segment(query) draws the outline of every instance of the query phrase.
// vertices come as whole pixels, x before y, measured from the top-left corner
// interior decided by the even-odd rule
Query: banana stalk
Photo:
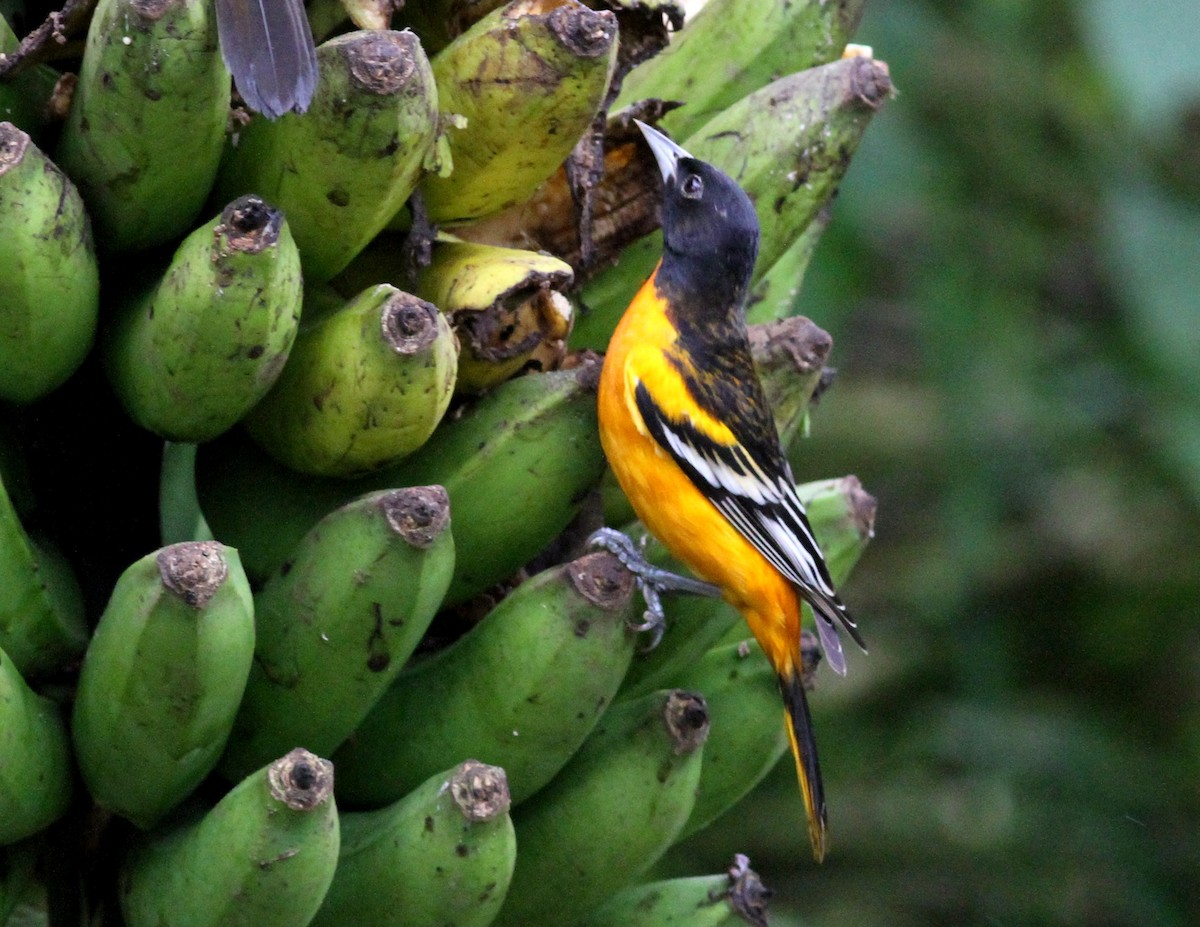
[[[578,749],[613,698],[634,654],[634,635],[626,629],[634,618],[632,577],[610,554],[591,554],[563,566],[555,567],[523,582],[470,631],[448,647],[401,674],[367,716],[354,735],[332,758],[339,771],[339,793],[347,801],[374,806],[397,799],[459,755],[475,756],[506,769],[514,803],[519,803],[545,786]]]
[[[480,20],[435,56],[432,63],[443,112],[465,116],[466,126],[448,134],[454,169],[448,177],[428,175],[420,185],[429,219],[436,224],[459,224],[490,215],[527,198],[567,157],[595,117],[609,88],[617,51],[617,18],[607,10],[595,11],[574,0],[515,0]]]
[[[104,340],[107,371],[117,397],[131,418],[143,427],[172,441],[193,443],[210,440],[235,425],[264,397],[279,375],[297,334],[300,319],[301,283],[299,255],[281,210],[250,194],[230,202],[216,219],[198,228],[179,246],[162,278],[148,290],[125,301]]]
[[[776,76],[818,66],[837,59],[859,25],[865,4],[864,0],[795,0],[785,3],[774,0],[710,0],[674,37],[666,49],[628,73],[613,109],[620,109],[648,96],[686,103],[665,116],[660,125],[677,138],[686,138],[712,118],[733,106],[738,100],[770,83]]]
[[[21,840],[47,827],[66,811],[72,797],[73,779],[69,740],[58,706],[32,691],[5,652],[0,648],[0,846]]]
[[[504,769],[469,760],[446,772],[437,773],[400,800],[377,811],[341,815],[341,848],[335,878],[311,927],[338,927],[342,925],[370,925],[374,927],[488,927],[504,900],[516,857],[515,835],[508,812],[510,803]]]
[[[246,777],[200,819],[157,834],[136,847],[122,868],[118,892],[125,923],[130,927],[293,927],[311,922],[333,878],[339,850],[339,825],[333,793],[332,764],[298,747],[285,756]]]
[[[228,778],[237,779],[288,744],[305,743],[328,756],[354,729],[400,671],[438,609],[450,579],[454,558],[447,494],[440,486],[426,486],[370,494],[331,513],[308,533],[284,565],[255,596],[256,645],[254,662],[221,769]]]
[[[741,927],[746,924],[756,927],[767,927],[767,901],[771,894],[751,868],[747,856],[737,854],[729,870],[718,875],[671,879],[635,886],[620,892],[579,923],[576,927]]]
[[[0,124],[0,293],[5,294],[0,303],[0,399],[27,404],[57,388],[77,369],[92,346],[99,306],[99,278],[89,221],[76,187],[33,143],[26,133],[7,122]]]
[[[291,469],[310,474],[345,477],[362,474],[392,463],[415,451],[429,438],[449,406],[454,387],[458,348],[448,321],[433,305],[388,285],[372,286],[335,311],[327,312],[303,326],[277,384],[246,420],[247,431],[263,448]]]
[[[6,487],[0,480],[0,646],[24,677],[33,677],[52,670],[81,655],[87,646],[88,632],[80,589],[71,568],[57,550],[32,539],[22,526]]]
[[[507,899],[494,923],[498,927],[537,927],[577,922],[600,902],[638,877],[670,846],[692,810],[709,722],[703,697],[673,689],[611,707],[580,750],[546,788],[513,812],[519,851]]]
[[[394,486],[439,484],[447,488],[455,521],[456,566],[445,604],[458,604],[513,575],[566,528],[605,468],[596,425],[596,364],[590,362],[574,369],[526,375],[507,382],[474,401],[457,416],[442,423],[419,453],[358,480],[331,480],[294,474],[233,435],[200,447],[197,462],[197,488],[203,512],[216,535],[239,548],[252,580],[262,582],[285,561],[300,538],[328,512],[361,494]]]
[[[252,191],[284,209],[302,256],[306,283],[312,284],[332,279],[387,223],[411,194],[437,135],[438,94],[428,62],[416,36],[409,32],[359,31],[327,41],[316,50],[321,79],[307,113],[288,113],[274,121],[255,119],[239,133],[222,164],[217,186],[224,199]]]
[[[168,546],[135,562],[119,578],[90,643],[79,678],[72,723],[76,757],[86,785],[98,804],[127,818],[146,830],[187,797],[214,767],[228,738],[253,659],[254,629],[250,591],[236,552],[213,541]]]
[[[230,81],[220,56],[214,11],[210,0],[100,0],[93,16],[74,98],[54,157],[79,186],[93,220],[99,244],[107,251],[139,250],[171,240],[192,227],[210,192],[221,156],[230,105]]]

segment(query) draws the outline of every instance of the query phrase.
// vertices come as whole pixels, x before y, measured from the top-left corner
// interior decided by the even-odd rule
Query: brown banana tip
[[[690,754],[703,745],[707,739],[709,732],[709,714],[706,701],[701,695],[681,690],[672,690],[667,696],[664,706],[663,718],[673,742],[673,750],[676,755]]]
[[[570,51],[582,58],[596,58],[608,52],[617,36],[617,23],[615,15],[609,10],[593,10],[578,2],[568,2],[551,10],[548,19],[549,27],[553,35]]]
[[[356,35],[346,41],[341,50],[348,64],[351,78],[366,92],[381,96],[391,96],[396,94],[409,82],[416,70],[417,51],[413,48],[419,43],[414,33],[406,31],[367,31]]]
[[[302,748],[297,747],[268,766],[267,772],[269,789],[272,796],[293,810],[302,811],[312,810],[333,796],[333,763]]]
[[[257,195],[248,194],[231,201],[222,212],[220,221],[213,233],[219,239],[223,238],[225,247],[232,252],[252,254],[260,253],[276,244],[283,226],[284,216],[282,210],[273,207]]]
[[[866,57],[853,57],[847,60],[851,61],[850,90],[856,98],[871,109],[879,109],[885,100],[894,94],[895,89],[890,77],[889,68],[885,62]]]
[[[452,797],[466,819],[471,822],[491,821],[508,813],[511,803],[511,798],[505,770],[498,766],[488,765],[475,760],[466,760],[452,774],[447,785]]]
[[[621,609],[630,601],[636,584],[634,575],[620,561],[616,556],[605,550],[587,554],[567,564],[565,568],[574,589],[587,601],[605,610],[614,611]]]
[[[222,586],[228,576],[228,566],[222,545],[214,541],[184,542],[168,546],[158,552],[156,562],[163,585],[190,606],[198,609],[204,607]]]
[[[732,865],[728,871],[730,885],[726,895],[733,910],[740,918],[755,927],[768,927],[767,911],[768,903],[774,892],[764,885],[757,873],[749,867],[749,858],[743,854],[736,854]]]
[[[874,537],[874,523],[877,506],[877,500],[863,488],[858,478],[853,475],[849,475],[844,478],[849,501],[849,506],[852,517],[863,539],[870,539]]]
[[[800,374],[808,374],[823,367],[832,350],[833,340],[831,336],[808,318],[801,316],[794,316],[763,324],[748,326],[753,353],[772,357],[785,356],[790,359]]]
[[[438,333],[439,312],[433,304],[402,291],[396,291],[387,299],[382,308],[380,319],[382,336],[385,343],[398,354],[408,356],[416,354],[426,349],[436,340]]]
[[[386,491],[380,498],[380,507],[390,528],[413,546],[422,549],[430,548],[450,524],[450,502],[446,490],[441,485],[433,485]]]

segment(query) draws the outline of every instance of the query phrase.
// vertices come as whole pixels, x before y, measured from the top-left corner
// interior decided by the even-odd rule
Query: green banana
[[[670,846],[691,812],[700,775],[704,741],[708,732],[707,707],[700,695],[674,690],[656,693],[611,707],[579,751],[546,788],[514,811],[513,818],[520,849],[506,901],[494,923],[495,927],[533,927],[576,922],[597,904],[637,878]]]
[[[5,294],[0,304],[0,400],[27,404],[57,388],[79,367],[93,343],[99,304],[99,279],[90,226],[80,195],[66,175],[51,163],[25,132],[6,122],[0,124],[0,293]]]
[[[250,774],[200,819],[153,836],[134,849],[122,867],[118,896],[127,927],[294,927],[310,923],[333,879],[339,848],[339,825],[333,793],[332,764],[298,747],[285,756]]]
[[[0,645],[22,675],[30,677],[52,670],[81,655],[87,646],[88,634],[81,592],[71,568],[54,547],[36,541],[24,530],[5,485],[0,480]]]
[[[104,339],[106,368],[117,397],[133,421],[173,442],[208,441],[235,425],[261,400],[279,375],[297,334],[301,307],[300,258],[282,212],[252,194],[230,202],[215,219],[195,230],[180,244],[162,278],[138,296],[125,300]]]
[[[430,436],[448,408],[454,387],[458,350],[449,322],[433,305],[387,284],[368,288],[336,310],[303,324],[289,359],[272,390],[246,419],[246,428],[259,445],[291,469],[310,474],[345,477],[363,474],[394,462],[418,449]]]
[[[575,927],[735,927],[746,924],[756,927],[767,927],[767,904],[772,892],[763,885],[757,873],[750,869],[748,857],[737,853],[729,870],[718,875],[670,879],[636,886],[621,891],[594,911]]]
[[[412,193],[423,165],[430,156],[438,130],[438,95],[429,64],[416,36],[409,32],[358,31],[324,42],[317,50],[320,79],[310,107],[305,114],[288,113],[273,121],[254,119],[238,135],[222,163],[217,187],[225,198],[253,191],[284,209],[302,255],[306,283],[319,283],[334,277],[388,222]]]
[[[769,773],[789,748],[787,732],[780,718],[777,676],[754,639],[715,646],[672,678],[679,684],[704,693],[710,712],[711,726],[695,805],[679,839],[705,828],[743,797]]]
[[[455,522],[456,565],[446,604],[458,604],[510,576],[527,563],[569,524],[605,467],[597,433],[595,391],[597,364],[589,362],[570,370],[528,374],[502,384],[465,408],[460,415],[443,422],[419,453],[359,480],[337,481],[294,474],[232,436],[200,446],[197,464],[197,486],[203,512],[217,537],[239,548],[252,580],[261,581],[286,560],[299,538],[330,510],[363,493],[392,486],[439,484],[447,489]]]
[[[426,486],[369,494],[329,514],[307,534],[287,561],[255,597],[256,646],[254,664],[220,770],[229,778],[237,779],[288,744],[305,743],[327,756],[350,734],[395,677],[420,640],[442,601],[455,562],[447,496],[441,486]]]
[[[76,91],[55,154],[56,161],[79,185],[103,249],[114,252],[137,250],[167,242],[190,229],[203,208],[216,175],[229,114],[230,80],[219,53],[215,12],[209,0],[100,0],[93,15]]]
[[[783,77],[733,104],[688,137],[683,145],[691,154],[726,171],[753,199],[761,228],[759,252],[752,288],[803,234],[835,192],[871,119],[893,90],[885,64],[866,56],[856,55]],[[572,344],[603,349],[624,308],[652,271],[662,252],[661,233],[657,232],[630,245],[622,254],[620,263],[600,273],[585,286],[580,300],[590,309],[578,319]]]
[[[792,316],[777,321],[747,326],[754,363],[767,400],[772,411],[781,443],[784,449],[794,445],[798,438],[806,436],[810,411],[819,397],[818,390],[826,373],[826,363],[833,345],[830,335],[805,316]]]
[[[732,107],[739,99],[771,82],[776,76],[818,66],[838,58],[859,24],[865,4],[864,0],[794,0],[785,4],[772,0],[710,0],[673,38],[665,50],[632,70],[624,79],[614,110],[648,97],[685,101],[685,105],[665,115],[660,126],[677,137],[686,138],[714,116]]]
[[[512,377],[530,363],[536,352],[550,351],[561,359],[574,312],[563,291],[573,282],[572,267],[549,254],[468,242],[442,233],[433,244],[431,262],[418,272],[414,293],[434,304],[448,317],[461,346],[455,390],[459,393],[478,393]],[[336,283],[350,292],[372,283],[387,282],[400,286],[406,275],[398,245],[390,239],[380,237],[352,264]]]
[[[768,269],[762,272],[752,286],[747,305],[746,317],[749,324],[766,323],[796,315],[803,280],[816,248],[832,216],[832,197],[821,208],[805,228]]]
[[[436,224],[464,224],[525,200],[565,160],[595,117],[608,91],[617,53],[617,23],[613,12],[592,10],[575,0],[514,0],[484,17],[435,56],[432,63],[443,112],[465,115],[468,124],[447,136],[455,167],[449,176],[427,175],[420,186],[429,219]]]
[[[33,692],[26,683],[13,661],[0,648],[0,846],[16,842],[41,830],[56,820],[66,811],[72,797],[73,783],[69,741],[58,706]]]
[[[339,927],[343,925],[369,925],[375,927],[488,927],[504,900],[516,857],[515,835],[508,812],[510,803],[504,769],[468,760],[453,769],[434,775],[399,801],[377,811],[341,815],[342,843],[335,877],[311,927]]]
[[[72,721],[76,757],[85,783],[98,804],[130,819],[141,828],[150,828],[193,791],[215,765],[229,735],[253,657],[254,629],[250,591],[236,551],[212,541],[171,545],[139,559],[120,576],[96,629],[79,677]]]
[[[0,120],[12,123],[30,135],[38,145],[42,145],[50,123],[49,105],[59,78],[59,73],[44,65],[36,65],[9,79],[0,80]],[[0,55],[9,54],[17,50],[20,42],[6,19],[0,15]]]
[[[736,611],[723,600],[703,597],[679,596],[668,603],[666,630],[658,646],[633,662],[622,689],[622,698],[634,696],[669,684],[734,628],[739,639],[744,635],[744,628]],[[834,584],[840,586],[845,580],[873,534],[875,500],[865,492],[855,476],[806,483],[797,486],[798,496],[804,505],[815,536],[825,556]],[[655,540],[647,546],[647,555],[653,563],[678,572],[683,568]]]
[[[543,572],[523,582],[470,631],[448,647],[401,674],[333,759],[339,771],[339,793],[345,801],[376,806],[396,799],[459,755],[476,756],[505,768],[515,804],[541,789],[578,749],[613,698],[634,654],[634,638],[627,625],[634,620],[632,576],[608,553],[596,553]]]

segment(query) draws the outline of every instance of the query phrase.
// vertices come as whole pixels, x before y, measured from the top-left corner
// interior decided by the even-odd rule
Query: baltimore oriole
[[[314,42],[302,0],[217,0],[216,6],[219,40],[223,58],[241,96],[249,107],[272,119],[293,110],[304,112],[309,107],[317,82],[317,67]]]
[[[847,671],[837,629],[840,623],[862,647],[862,639],[835,590],[808,521],[752,361],[743,309],[758,248],[759,224],[750,199],[729,176],[688,153],[655,130],[639,123],[662,172],[665,186],[662,210],[663,257],[622,317],[607,349],[599,389],[599,423],[603,447],[614,472],[644,526],[699,577],[710,583],[740,612],[776,671],[788,721],[787,728],[803,796],[814,855],[821,861],[827,846],[826,809],[814,735],[801,676],[801,600],[812,607],[824,655],[836,673]],[[653,613],[658,593],[670,587],[653,568],[642,584],[651,587],[647,602]],[[694,580],[683,588],[697,592]]]

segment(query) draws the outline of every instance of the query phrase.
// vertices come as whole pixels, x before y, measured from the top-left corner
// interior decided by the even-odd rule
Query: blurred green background
[[[800,310],[833,333],[839,379],[818,410],[796,474],[802,480],[855,472],[880,503],[875,539],[844,592],[873,649],[868,658],[851,651],[848,679],[821,672],[813,701],[829,804],[832,850],[824,866],[812,864],[790,759],[725,820],[672,851],[660,875],[718,871],[740,850],[775,891],[773,925],[1190,925],[1200,923],[1200,634],[1200,74],[1200,4],[1192,0],[975,0],[870,0],[859,36],[889,66],[899,93],[875,119],[853,163],[800,299]]]

